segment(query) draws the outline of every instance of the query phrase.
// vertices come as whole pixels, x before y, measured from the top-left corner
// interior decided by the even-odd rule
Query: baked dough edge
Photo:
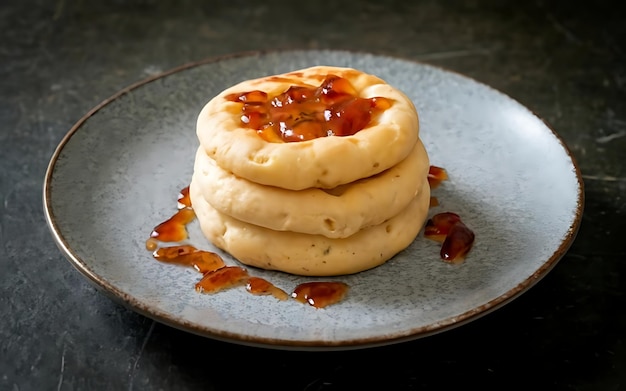
[[[417,112],[412,102],[404,93],[377,77],[351,68],[317,66],[283,74],[244,81],[223,91],[205,105],[198,116],[196,131],[200,144],[208,155],[223,168],[241,177],[257,183],[295,190],[314,187],[321,188],[331,188],[382,172],[401,161],[409,154],[419,137],[419,121]],[[340,136],[323,137],[301,142],[275,143],[265,141],[252,129],[242,127],[240,123],[241,104],[224,99],[227,94],[260,90],[275,95],[283,92],[293,85],[305,84],[317,87],[327,74],[333,74],[349,79],[361,98],[384,97],[393,100],[391,107],[382,112],[370,126],[350,136]]]
[[[362,230],[347,238],[333,239],[320,235],[311,235],[286,231],[277,231],[243,222],[219,212],[206,202],[200,193],[200,188],[192,184],[189,189],[192,203],[203,233],[215,246],[229,253],[243,264],[270,270],[277,270],[297,275],[310,276],[333,276],[357,273],[379,266],[410,245],[415,239],[426,221],[430,203],[430,187],[425,177],[421,190],[405,209],[392,218],[380,224]]]
[[[199,188],[204,200],[219,212],[248,223],[279,231],[291,231],[309,234],[319,234],[331,238],[345,238],[364,228],[379,224],[399,213],[418,193],[424,184],[423,179],[428,176],[429,159],[421,140],[418,140],[412,151],[403,161],[380,173],[330,190],[311,188],[297,191],[259,184],[237,176],[223,169],[199,147],[197,151],[192,181]]]

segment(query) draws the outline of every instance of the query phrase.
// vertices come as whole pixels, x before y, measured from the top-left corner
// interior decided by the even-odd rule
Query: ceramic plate
[[[346,349],[388,344],[430,335],[470,321],[504,304],[532,286],[552,268],[571,245],[580,223],[583,206],[583,186],[580,173],[565,145],[545,123],[525,107],[500,92],[462,75],[411,61],[369,54],[338,51],[280,51],[219,58],[183,66],[124,89],[89,112],[71,129],[55,151],[46,174],[44,189],[45,216],[58,246],[71,263],[101,289],[134,310],[160,322],[207,337],[251,345],[291,349]],[[339,303],[320,310],[293,300],[279,301],[270,296],[253,296],[242,287],[211,295],[197,293],[193,288],[200,276],[195,270],[159,263],[144,246],[153,227],[175,213],[177,193],[190,182],[197,140],[195,133],[195,118],[205,103],[224,88],[244,80],[320,64],[353,67],[377,75],[406,93],[414,102],[420,115],[421,135],[433,164],[444,167],[451,178],[433,192],[441,204],[429,212],[456,211],[476,234],[476,243],[464,263],[455,266],[439,260],[439,244],[419,236],[411,246],[380,267],[354,275],[323,279],[343,281],[350,286],[349,294]],[[300,283],[315,279],[251,269],[253,275],[263,277],[289,293]],[[196,222],[189,225],[190,243],[201,249],[216,251],[201,235]],[[224,255],[228,264],[236,262]]]

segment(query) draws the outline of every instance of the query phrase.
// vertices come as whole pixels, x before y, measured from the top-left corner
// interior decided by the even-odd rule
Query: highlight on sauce
[[[335,75],[328,75],[319,87],[292,86],[286,91],[276,96],[269,96],[266,92],[258,90],[230,94],[224,97],[229,101],[242,103],[240,119],[242,126],[255,130],[265,140],[271,142],[299,142],[327,136],[350,136],[367,127],[375,115],[391,107],[392,100],[384,97],[360,98],[349,80]]]

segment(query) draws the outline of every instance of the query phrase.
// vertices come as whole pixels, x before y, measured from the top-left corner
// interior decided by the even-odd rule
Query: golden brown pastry
[[[200,112],[197,122],[197,133],[201,146],[209,157],[215,160],[220,167],[238,176],[260,184],[298,190],[314,187],[331,188],[379,173],[403,160],[410,152],[418,138],[418,117],[413,103],[403,93],[376,77],[353,69],[319,66],[280,75],[245,81],[223,91],[209,102]],[[391,107],[383,112],[373,124],[349,137],[323,137],[301,142],[268,142],[241,124],[241,104],[227,99],[227,95],[249,91],[262,90],[270,96],[280,94],[294,85],[312,87],[317,87],[329,73],[349,80],[359,97],[366,98],[383,97],[393,101]]]
[[[220,167],[200,147],[196,155],[194,184],[199,188],[199,196],[203,197],[211,206],[220,212],[242,221],[279,231],[291,231],[310,234],[319,234],[331,238],[340,238],[349,236],[364,228],[381,223],[394,216],[407,206],[423,186],[423,179],[428,173],[429,164],[423,144],[419,139],[409,156],[396,165],[378,174],[332,189],[309,188],[297,191],[259,184],[234,175]]]
[[[429,207],[430,189],[427,179],[429,164],[428,155],[419,137],[418,115],[412,103],[402,92],[376,77],[351,68],[318,66],[297,71],[242,82],[221,92],[202,109],[197,122],[198,147],[190,190],[190,197],[204,235],[216,246],[228,252],[244,264],[301,275],[326,276],[354,273],[380,265],[408,246],[423,227]]]
[[[414,241],[427,217],[430,194],[430,189],[425,178],[421,190],[402,211],[390,219],[380,224],[363,229],[346,238],[331,239],[321,235],[311,235],[288,231],[277,231],[244,222],[219,212],[210,206],[199,193],[199,187],[190,186],[190,194],[194,203],[194,208],[203,233],[214,245],[226,251],[241,262],[248,265],[271,270],[277,270],[298,275],[313,276],[331,276],[356,273],[381,265]]]

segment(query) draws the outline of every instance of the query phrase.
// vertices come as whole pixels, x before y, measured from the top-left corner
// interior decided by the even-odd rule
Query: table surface
[[[623,16],[610,1],[579,2],[435,1],[352,1],[284,5],[281,1],[248,2],[211,2],[138,0],[109,2],[10,0],[0,6],[0,252],[0,390],[185,389],[222,390],[254,387],[292,390],[389,389],[448,389],[470,385],[485,389],[626,390],[626,251],[621,237],[626,231],[626,29]],[[564,141],[579,164],[585,183],[585,209],[579,234],[567,254],[542,281],[508,305],[466,325],[433,336],[394,345],[353,351],[315,352],[284,351],[241,346],[193,335],[164,325],[129,310],[106,297],[73,268],[57,248],[45,222],[42,207],[42,181],[52,153],[66,132],[91,108],[125,86],[184,63],[227,54],[273,49],[342,49],[362,51],[420,61],[462,73],[510,95],[548,122]]]

